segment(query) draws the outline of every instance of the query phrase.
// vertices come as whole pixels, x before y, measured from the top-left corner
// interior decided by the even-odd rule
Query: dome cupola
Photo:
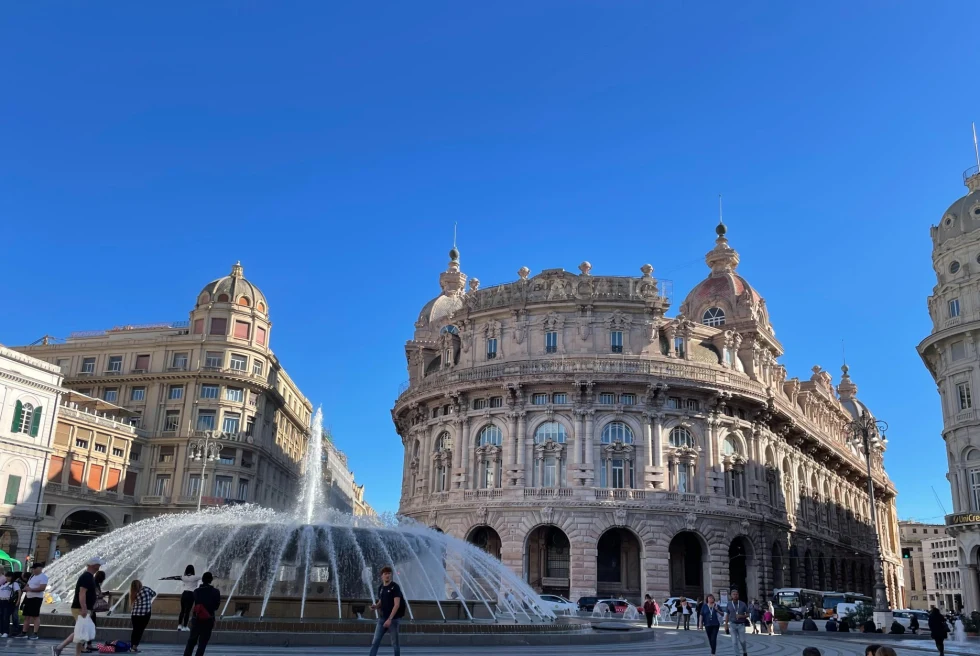
[[[239,260],[232,268],[230,274],[210,282],[199,293],[196,304],[198,308],[214,304],[220,304],[227,303],[248,308],[253,308],[260,314],[268,315],[268,306],[264,294],[254,285],[244,277],[243,268]]]

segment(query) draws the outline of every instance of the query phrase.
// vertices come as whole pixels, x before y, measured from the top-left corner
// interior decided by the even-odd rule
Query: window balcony
[[[623,346],[621,345],[613,345],[610,350],[614,353],[623,353]]]

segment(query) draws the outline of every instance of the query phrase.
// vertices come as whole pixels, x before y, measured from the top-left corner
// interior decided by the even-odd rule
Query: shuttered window
[[[145,371],[149,370],[150,364],[150,355],[138,355],[136,359],[136,364],[135,369]]]
[[[81,487],[82,483],[82,479],[84,472],[84,462],[72,460],[70,466],[69,486]]]
[[[212,318],[211,321],[210,334],[215,335],[227,335],[227,318]]]
[[[267,333],[265,328],[260,326],[256,328],[256,340],[258,344],[265,345],[266,343],[266,337]]]
[[[121,476],[121,470],[117,468],[110,468],[108,475],[106,486],[106,491],[117,492]]]
[[[248,340],[249,338],[250,328],[250,324],[246,322],[242,321],[235,321],[235,331],[234,335],[236,338]]]
[[[18,501],[21,482],[21,476],[9,475],[7,480],[6,493],[5,491],[4,503],[10,505],[16,504]]]
[[[203,334],[204,330],[204,319],[195,319],[193,329],[193,334]]]
[[[102,489],[102,482],[103,466],[92,464],[90,467],[88,479],[88,488],[95,491],[98,491]]]
[[[124,484],[124,495],[132,496],[135,494],[138,472],[127,472]]]
[[[60,483],[64,467],[64,458],[60,456],[51,456],[47,478],[48,481],[53,482]]]

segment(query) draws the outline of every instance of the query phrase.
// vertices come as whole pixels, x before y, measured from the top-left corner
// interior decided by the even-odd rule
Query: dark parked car
[[[580,597],[577,601],[579,611],[583,611],[592,612],[596,603],[598,602],[598,597],[591,596],[593,597]]]
[[[628,607],[628,602],[622,599],[599,599],[597,603],[605,604],[608,606],[610,613],[624,613]]]

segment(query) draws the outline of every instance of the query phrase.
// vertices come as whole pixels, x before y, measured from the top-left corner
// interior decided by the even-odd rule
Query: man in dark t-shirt
[[[89,617],[96,602],[96,585],[94,576],[100,569],[104,562],[95,556],[86,563],[86,569],[79,578],[76,584],[71,608],[72,616],[77,620],[78,616]],[[74,633],[72,633],[59,645],[53,648],[54,656],[60,656],[63,649],[74,641]],[[81,656],[82,650],[85,645],[83,641],[74,644],[76,656]]]
[[[400,620],[405,615],[405,602],[399,585],[392,580],[392,567],[384,566],[381,571],[381,585],[378,590],[378,601],[371,605],[372,610],[380,610],[372,646],[370,652],[370,656],[377,656],[381,641],[386,631],[390,633],[395,656],[400,656],[400,651],[398,627]]]

